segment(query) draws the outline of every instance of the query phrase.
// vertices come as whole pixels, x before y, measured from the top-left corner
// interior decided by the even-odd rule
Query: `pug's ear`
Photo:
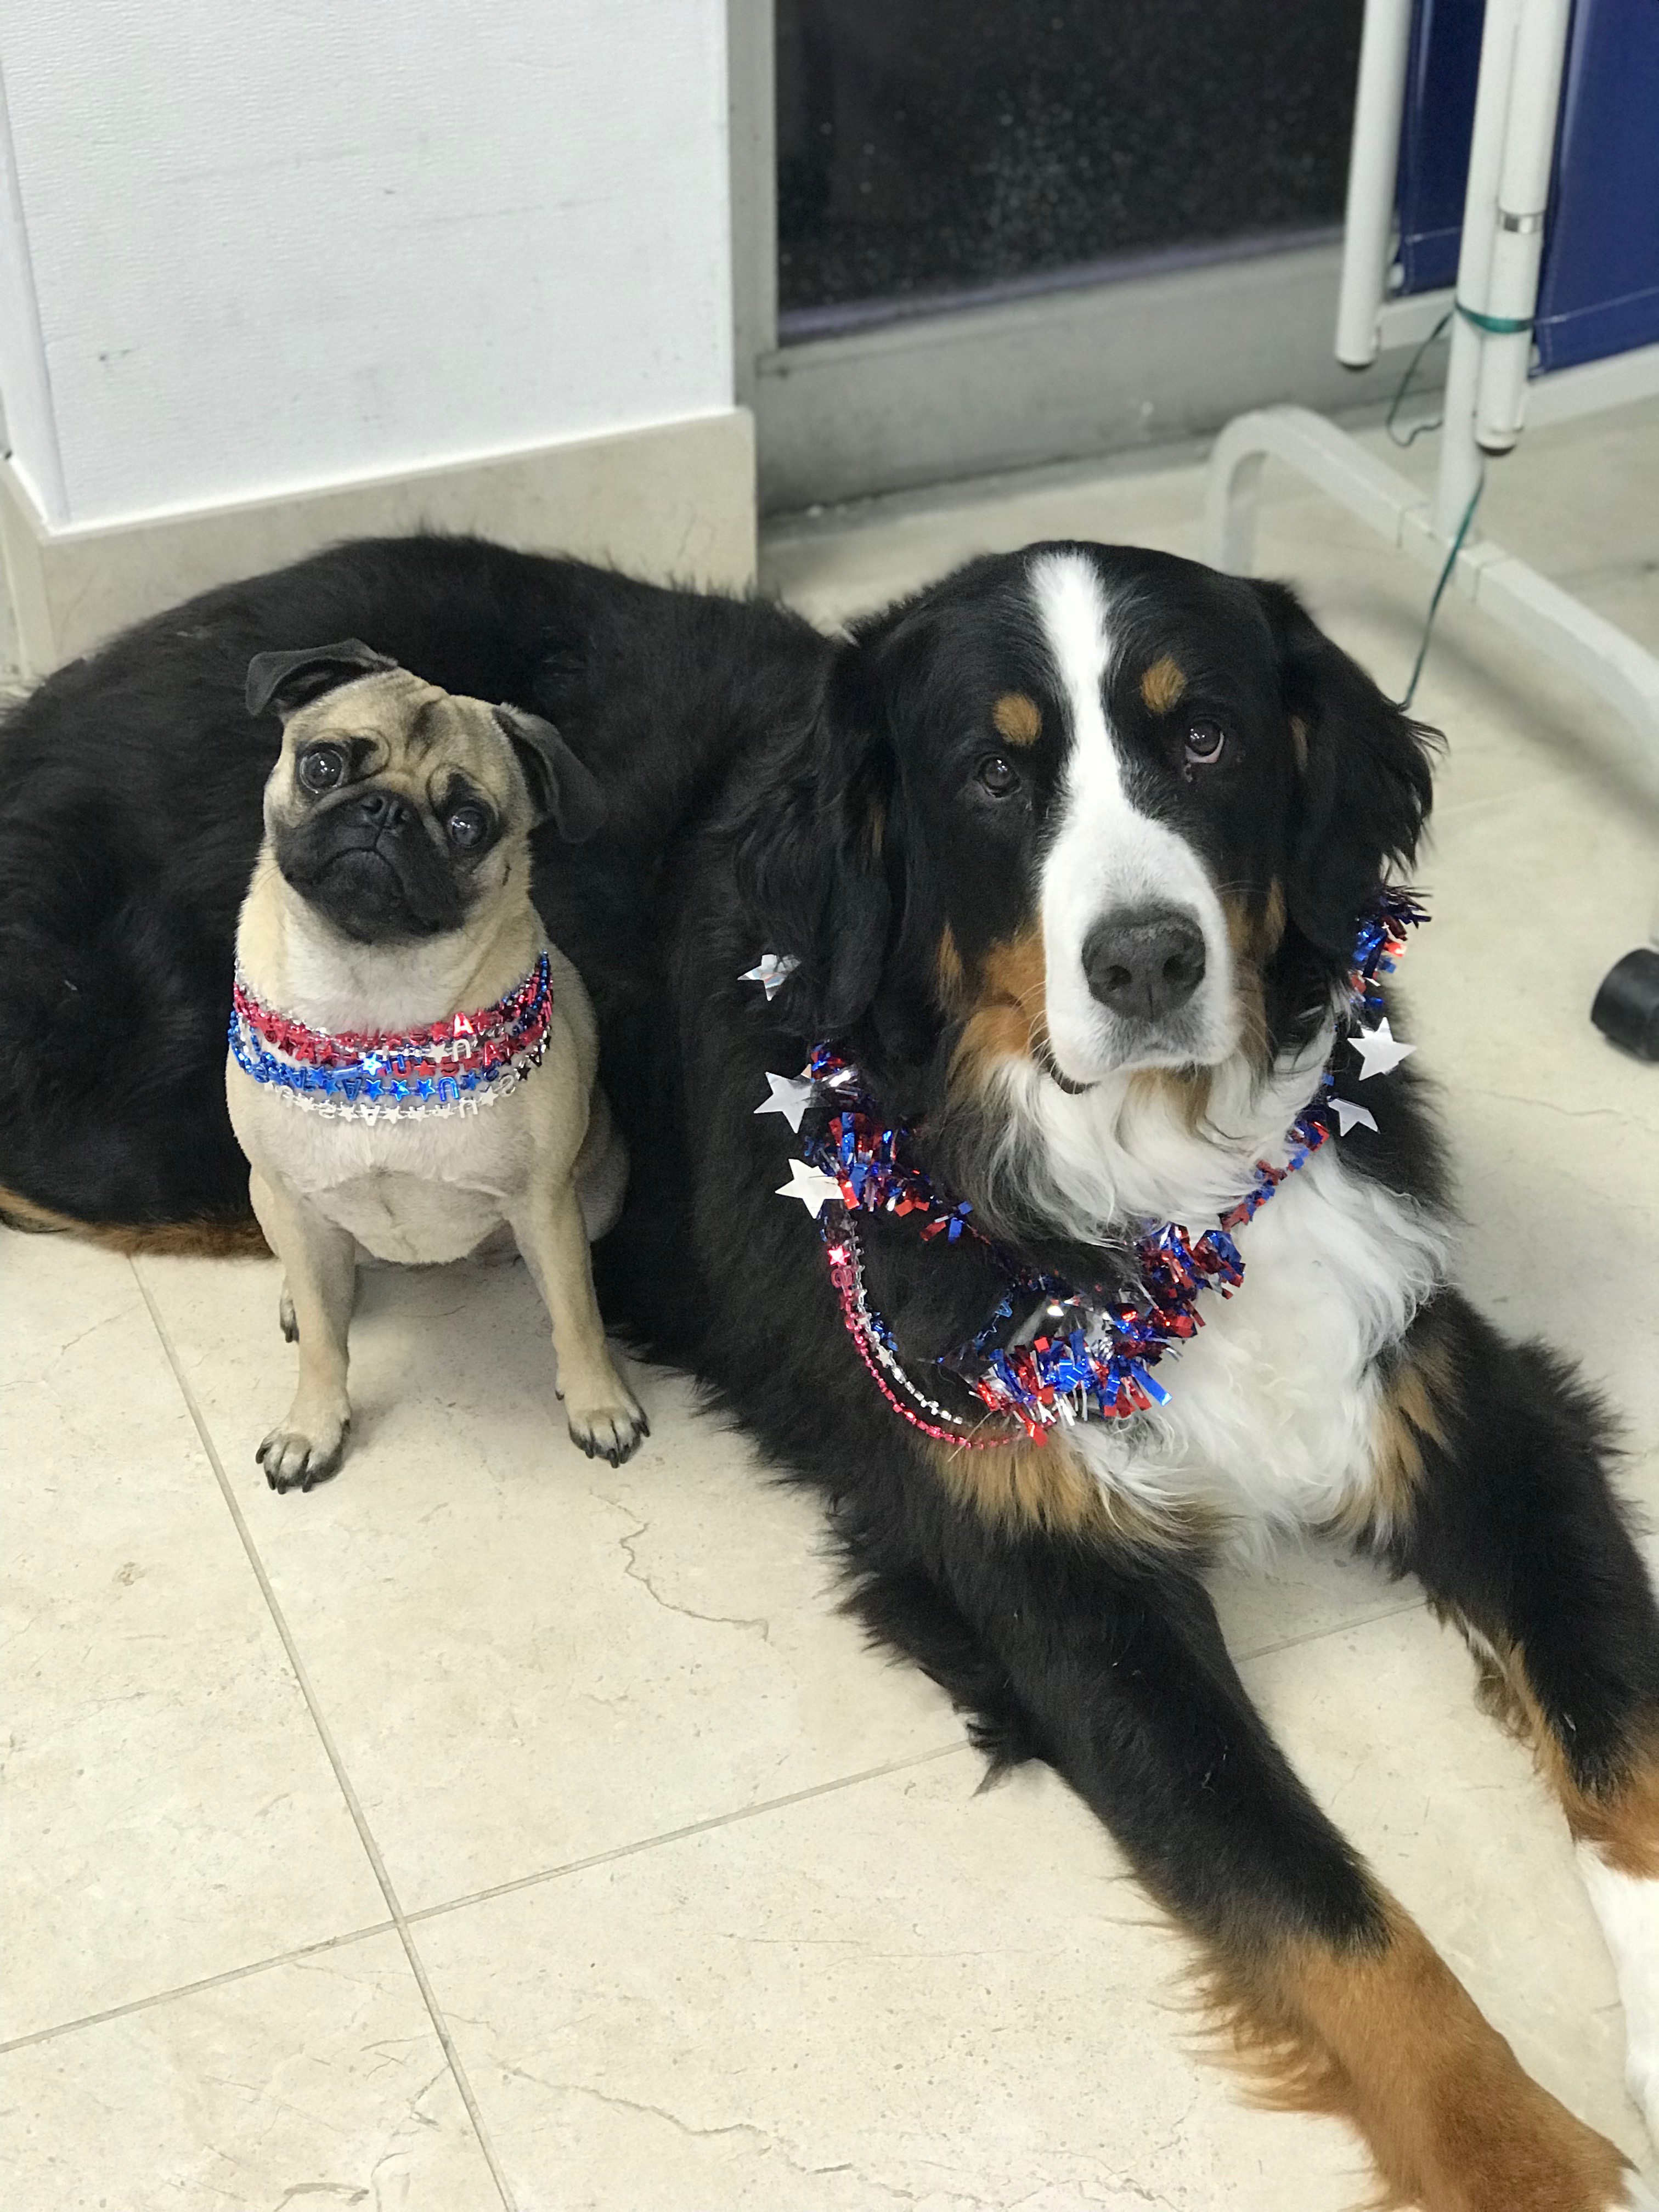
[[[1438,732],[1413,720],[1385,696],[1360,665],[1320,631],[1288,587],[1259,581],[1252,586],[1272,628],[1278,653],[1282,700],[1302,753],[1287,894],[1290,915],[1303,935],[1322,953],[1335,957],[1351,950],[1358,916],[1373,900],[1389,869],[1411,866],[1431,801],[1431,756],[1441,742]]]
[[[283,720],[329,690],[368,674],[392,670],[398,664],[354,638],[316,647],[261,653],[251,659],[246,674],[246,701],[248,714],[256,717],[271,709]]]
[[[551,819],[563,841],[574,843],[591,838],[603,824],[606,811],[604,795],[595,778],[577,757],[550,721],[521,709],[502,703],[495,709],[498,723],[511,743],[541,820]]]

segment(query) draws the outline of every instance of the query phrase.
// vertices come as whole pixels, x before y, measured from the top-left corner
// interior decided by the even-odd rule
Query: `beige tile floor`
[[[838,1612],[814,1516],[662,1374],[642,1377],[654,1435],[625,1469],[591,1467],[563,1439],[536,1297],[517,1264],[368,1277],[353,1347],[358,1439],[343,1476],[307,1498],[270,1495],[250,1454],[289,1389],[270,1264],[120,1261],[59,1240],[0,1236],[8,1679],[6,1961],[0,1977],[0,2200],[25,2212],[361,2205],[374,2212],[964,2212],[979,2206],[1037,2212],[1335,2212],[1364,2193],[1352,2148],[1334,2125],[1252,2112],[1191,2051],[1174,1942],[1066,1792],[1039,1772],[980,1796],[978,1765],[936,1691],[871,1656]],[[1470,1226],[1463,1273],[1504,1322],[1570,1344],[1629,1416],[1632,1491],[1659,1512],[1659,1076],[1613,1055],[1584,1018],[1601,973],[1644,933],[1659,883],[1659,803],[1608,715],[1453,602],[1420,700],[1452,737],[1425,878],[1438,918],[1411,955],[1412,1030],[1444,1082]],[[1644,2161],[1652,2157],[1621,2092],[1614,1990],[1559,1830],[1521,1753],[1473,1711],[1467,1658],[1405,1589],[1313,1553],[1219,1591],[1243,1671],[1319,1796],[1412,1904],[1536,2074]],[[1162,466],[1058,472],[824,518],[773,536],[770,581],[814,615],[837,619],[981,549],[1048,534],[1130,538],[1195,551],[1201,471],[1182,456]],[[1659,406],[1530,439],[1488,495],[1492,531],[1659,647]],[[1272,489],[1262,551],[1392,688],[1410,665],[1425,580],[1328,507],[1282,481]]]

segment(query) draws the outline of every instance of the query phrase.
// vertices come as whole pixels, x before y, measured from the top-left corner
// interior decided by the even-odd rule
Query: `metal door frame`
[[[778,343],[774,0],[726,0],[735,395],[757,419],[760,509],[763,514],[1012,468],[1150,446],[1213,431],[1241,411],[1284,401],[1326,409],[1363,403],[1389,390],[1401,364],[1398,350],[1419,336],[1411,318],[1385,333],[1389,350],[1364,370],[1346,369],[1331,358],[1329,335],[1340,270],[1340,225],[1328,239],[935,313],[912,313],[887,323],[781,347]]]

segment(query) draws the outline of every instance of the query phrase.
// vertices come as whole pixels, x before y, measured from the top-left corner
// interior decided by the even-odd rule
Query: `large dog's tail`
[[[246,1219],[226,1218],[148,1224],[96,1222],[80,1219],[40,1205],[0,1185],[0,1226],[31,1234],[75,1233],[109,1250],[128,1255],[153,1253],[215,1257],[260,1256],[270,1249],[251,1213]]]

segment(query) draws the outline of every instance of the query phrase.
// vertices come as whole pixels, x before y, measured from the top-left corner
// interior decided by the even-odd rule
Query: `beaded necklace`
[[[263,1005],[237,972],[228,1034],[229,1048],[245,1072],[291,1103],[323,1115],[370,1122],[475,1112],[508,1094],[539,1065],[545,1048],[552,1008],[550,961],[544,951],[527,975],[494,1006],[404,1032],[323,1032]]]
[[[971,1220],[970,1203],[939,1188],[915,1158],[910,1127],[885,1121],[854,1064],[826,1043],[817,1046],[798,1079],[769,1076],[771,1095],[757,1113],[782,1112],[798,1131],[812,1116],[783,1195],[800,1199],[817,1218],[843,1322],[866,1367],[893,1411],[921,1431],[954,1446],[980,1449],[1046,1440],[1056,1425],[1095,1419],[1127,1419],[1167,1403],[1170,1393],[1152,1371],[1169,1350],[1192,1338],[1204,1322],[1200,1297],[1208,1288],[1229,1298],[1245,1274],[1234,1234],[1331,1138],[1333,1117],[1340,1131],[1378,1126],[1367,1109],[1336,1094],[1334,1060],[1345,1042],[1360,1054],[1360,1082],[1389,1070],[1415,1048],[1392,1037],[1380,987],[1405,948],[1405,932],[1428,916],[1404,891],[1385,890],[1360,921],[1336,1041],[1312,1097],[1291,1124],[1284,1166],[1257,1161],[1246,1194],[1207,1231],[1170,1221],[1147,1224],[1133,1247],[1139,1296],[1106,1302],[1053,1275],[1032,1271],[987,1240]],[[936,1363],[966,1385],[999,1425],[987,1435],[984,1417],[966,1418],[942,1406],[903,1368],[890,1328],[867,1296],[857,1217],[878,1212],[921,1218],[922,1240],[972,1238],[986,1245],[1005,1275],[1000,1303],[974,1338]],[[768,954],[749,978],[780,989],[794,963]],[[1010,1337],[1007,1328],[1018,1309],[1033,1316]]]

